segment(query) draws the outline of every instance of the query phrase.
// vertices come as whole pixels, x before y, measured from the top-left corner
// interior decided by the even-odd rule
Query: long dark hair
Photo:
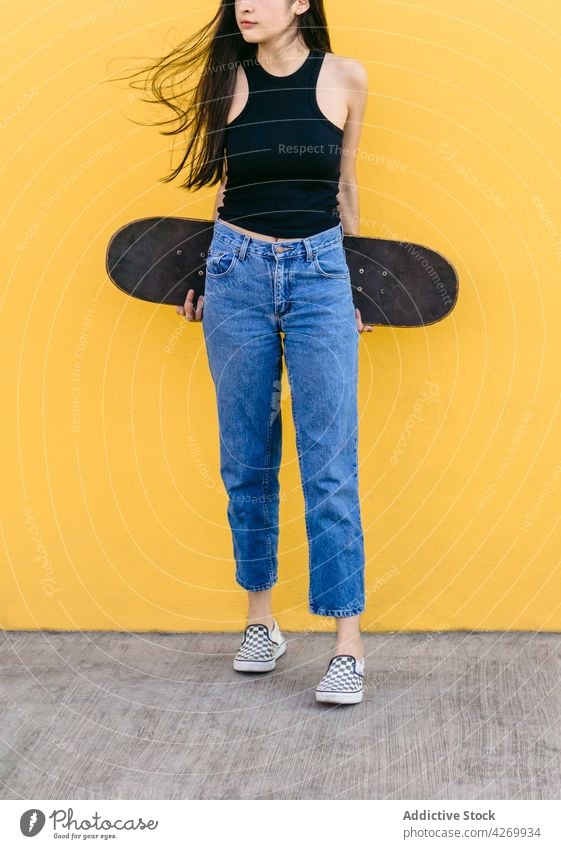
[[[254,61],[258,45],[245,43],[236,21],[235,4],[230,0],[221,0],[220,5],[212,20],[160,59],[132,74],[111,79],[134,79],[130,84],[133,89],[149,88],[156,99],[143,101],[169,107],[174,113],[175,118],[147,124],[157,126],[178,121],[177,128],[159,131],[164,135],[176,135],[187,131],[187,146],[182,160],[174,170],[160,181],[166,183],[176,178],[184,168],[189,167],[188,176],[180,186],[189,189],[212,185],[222,180],[224,168],[224,140],[225,126],[235,87],[238,64]],[[309,48],[332,53],[323,0],[310,0],[310,9],[298,16],[298,34]],[[186,88],[187,83],[195,77],[199,70],[200,76],[194,87]],[[147,79],[135,85],[134,78],[145,74]]]

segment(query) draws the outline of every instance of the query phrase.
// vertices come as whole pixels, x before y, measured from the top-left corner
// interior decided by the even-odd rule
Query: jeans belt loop
[[[243,234],[243,240],[240,247],[237,249],[238,255],[240,260],[244,260],[246,254],[247,248],[251,239],[247,234]]]

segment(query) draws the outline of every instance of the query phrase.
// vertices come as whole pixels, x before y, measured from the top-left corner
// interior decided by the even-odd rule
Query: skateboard
[[[446,258],[433,250],[413,243],[350,235],[344,235],[343,244],[350,273],[353,301],[360,311],[364,325],[403,327],[421,327],[440,321],[452,311],[458,298],[458,276],[454,267]],[[174,217],[147,217],[130,222],[115,232],[109,242],[106,254],[106,270],[112,282],[126,294],[145,301],[162,304],[183,305],[189,289],[194,289],[194,302],[205,291],[205,261],[213,234],[214,220]]]

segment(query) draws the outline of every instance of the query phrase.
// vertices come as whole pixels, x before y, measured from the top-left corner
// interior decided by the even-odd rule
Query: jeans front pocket
[[[338,242],[324,247],[320,247],[315,251],[313,261],[317,273],[324,277],[350,280],[350,274],[346,259],[345,249],[342,242]]]
[[[207,275],[216,278],[224,277],[234,268],[238,260],[238,248],[225,245],[220,247],[209,247],[205,262]]]

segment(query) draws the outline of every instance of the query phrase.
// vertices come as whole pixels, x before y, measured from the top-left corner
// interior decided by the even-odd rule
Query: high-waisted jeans
[[[277,550],[279,534],[279,473],[282,437],[280,398],[283,348],[291,394],[298,460],[304,497],[309,563],[309,610],[314,614],[336,617],[356,615],[364,610],[364,544],[358,488],[357,451],[358,423],[358,333],[341,224],[306,238],[273,242],[247,236],[217,219],[206,261],[203,331],[210,369],[216,392],[220,448],[220,472],[228,497],[227,517],[231,528],[237,583],[249,591],[267,590],[277,582]]]

